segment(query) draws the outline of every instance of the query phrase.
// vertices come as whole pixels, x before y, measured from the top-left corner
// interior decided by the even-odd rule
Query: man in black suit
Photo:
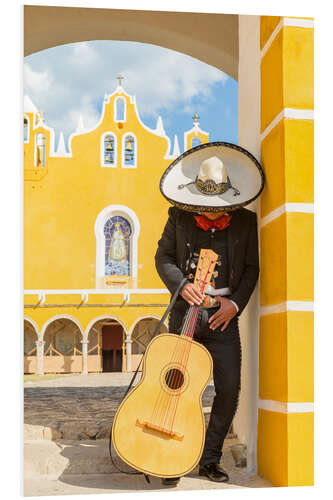
[[[210,248],[219,255],[213,285],[207,291],[215,298],[217,305],[210,307],[201,307],[194,336],[195,340],[202,343],[209,351],[213,360],[213,373],[216,396],[213,403],[202,456],[199,465],[199,474],[218,482],[228,481],[229,477],[219,464],[222,454],[223,443],[237,408],[240,386],[241,348],[238,324],[238,318],[248,302],[258,279],[259,271],[258,243],[256,214],[244,208],[211,212],[192,213],[173,206],[169,210],[169,217],[158,245],[155,257],[156,270],[172,295],[183,279],[187,279],[170,314],[169,329],[171,333],[180,333],[186,312],[191,304],[202,305],[204,297],[192,282],[201,248]],[[176,485],[180,478],[166,478],[161,481],[166,485]]]

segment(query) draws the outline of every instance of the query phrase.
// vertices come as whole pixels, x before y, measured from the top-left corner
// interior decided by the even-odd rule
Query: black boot
[[[162,482],[163,485],[168,486],[175,486],[179,483],[180,479],[180,477],[172,477],[170,478],[161,478]]]
[[[211,480],[215,482],[226,482],[230,479],[229,478],[228,474],[216,463],[212,463],[205,465],[201,465],[199,468],[199,475],[204,476],[206,476]]]

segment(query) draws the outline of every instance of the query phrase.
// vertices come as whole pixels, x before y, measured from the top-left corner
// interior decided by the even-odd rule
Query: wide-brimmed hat
[[[160,182],[160,190],[164,197],[173,204],[184,210],[192,212],[212,212],[229,211],[247,205],[259,196],[264,186],[264,172],[258,161],[250,152],[235,144],[223,142],[213,142],[200,145],[187,151],[174,160],[164,173]]]

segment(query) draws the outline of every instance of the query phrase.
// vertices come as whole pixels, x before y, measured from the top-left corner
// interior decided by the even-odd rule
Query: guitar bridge
[[[172,439],[179,440],[177,441],[182,441],[184,437],[184,435],[179,433],[162,427],[151,423],[147,421],[140,422],[138,418],[135,425],[144,429],[150,430],[164,435]]]

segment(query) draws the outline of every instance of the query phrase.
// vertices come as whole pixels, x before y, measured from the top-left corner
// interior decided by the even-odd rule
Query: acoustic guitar
[[[199,461],[202,453],[205,439],[205,423],[201,401],[203,392],[212,376],[212,357],[204,346],[193,340],[195,328],[200,306],[194,305],[189,308],[180,335],[171,333],[160,334],[152,339],[145,352],[141,380],[124,399],[117,410],[112,427],[112,439],[115,450],[123,461],[132,467],[146,474],[159,477],[176,477],[185,475],[195,468]],[[201,249],[194,282],[201,292],[204,292],[209,284],[218,256],[213,250]]]

